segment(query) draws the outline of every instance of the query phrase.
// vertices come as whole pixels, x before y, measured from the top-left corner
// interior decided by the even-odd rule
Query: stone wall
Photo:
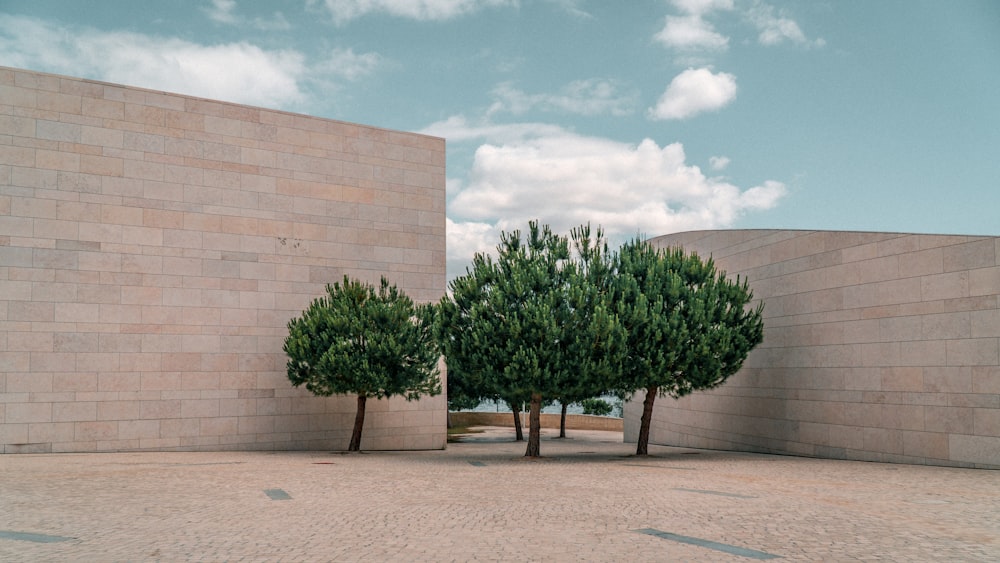
[[[353,397],[317,398],[288,384],[282,350],[287,320],[346,274],[376,283],[383,274],[417,301],[437,300],[445,290],[445,143],[443,139],[173,94],[0,67],[0,452],[262,449],[341,449],[347,447],[356,403]],[[411,403],[401,400],[369,402],[363,449],[443,449],[446,441],[446,401],[441,396]]]
[[[497,426],[514,428],[513,413],[460,411],[450,413],[450,421],[452,426]],[[623,422],[621,418],[579,414],[567,414],[566,421],[566,428],[577,430],[596,430],[618,432],[623,432]],[[540,428],[559,429],[561,422],[561,415],[553,413],[540,413]],[[528,413],[521,413],[522,425],[526,435],[528,431]]]
[[[917,235],[885,233],[739,230],[680,233],[652,239],[655,246],[681,246],[702,256],[713,256],[719,268],[748,279],[756,298],[765,301],[765,340],[749,357],[742,370],[720,388],[677,400],[657,398],[650,443],[704,448],[766,452],[859,460],[1000,468],[1000,237]],[[641,394],[625,407],[625,441],[636,441],[642,399]]]

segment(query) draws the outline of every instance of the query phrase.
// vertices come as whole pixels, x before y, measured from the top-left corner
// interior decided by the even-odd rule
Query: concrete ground
[[[541,460],[523,460],[524,443],[512,443],[512,429],[492,428],[444,451],[346,454],[323,452],[259,452],[0,455],[0,561],[746,561],[779,557],[792,561],[1000,561],[1000,473],[994,471],[836,461],[650,446],[651,457],[633,457],[634,445],[621,443],[621,433],[569,430],[569,439],[558,440],[545,430]]]

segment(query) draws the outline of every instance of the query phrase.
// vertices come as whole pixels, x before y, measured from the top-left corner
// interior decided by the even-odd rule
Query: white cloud
[[[787,41],[801,45],[821,47],[826,44],[822,38],[810,41],[795,21],[778,12],[774,7],[758,0],[753,5],[746,13],[747,19],[759,30],[758,41],[764,45],[776,45]]]
[[[674,78],[658,101],[655,107],[649,109],[649,117],[656,120],[685,119],[704,112],[717,110],[729,104],[736,98],[737,88],[735,75],[720,72],[714,74],[707,68],[686,70]]]
[[[354,80],[372,71],[380,61],[377,54],[356,54],[349,50],[334,50],[328,59],[312,65],[301,52],[292,49],[268,50],[246,42],[204,45],[177,38],[153,36],[129,32],[106,32],[84,27],[68,27],[33,18],[0,14],[0,60],[6,65],[84,77],[147,88],[181,93],[226,101],[283,109],[298,108],[310,99],[310,89],[321,86],[328,92],[341,80]],[[225,14],[227,3],[220,3]]]
[[[696,166],[687,164],[683,146],[679,142],[662,147],[648,138],[634,145],[597,137],[584,136],[553,126],[534,124],[491,125],[471,126],[464,118],[456,117],[431,126],[423,132],[467,140],[481,140],[470,172],[465,182],[449,182],[450,196],[448,234],[449,275],[458,275],[476,251],[491,250],[497,243],[500,230],[524,229],[530,219],[537,219],[562,233],[584,222],[602,226],[614,244],[637,234],[652,236],[685,230],[727,227],[747,211],[772,208],[786,192],[783,183],[772,181],[744,190],[722,179],[708,177]]]
[[[494,114],[502,111],[518,115],[533,109],[539,109],[545,111],[557,111],[585,115],[611,114],[617,116],[633,114],[637,96],[633,94],[619,95],[619,85],[611,80],[590,79],[574,81],[565,86],[557,94],[528,94],[514,87],[509,83],[500,84],[493,90],[493,95],[497,100],[490,108],[489,113]]]
[[[226,25],[237,25],[250,26],[262,30],[286,30],[292,27],[280,11],[276,11],[267,19],[259,17],[249,20],[237,14],[236,9],[237,5],[235,0],[211,0],[211,7],[201,9],[214,21]]]
[[[714,26],[704,18],[716,11],[727,11],[733,9],[733,0],[673,0],[674,7],[684,15],[666,16],[664,28],[653,37],[667,47],[688,52],[685,60],[691,60],[690,52],[701,51],[723,51],[728,48],[729,38],[715,30]]]
[[[446,217],[447,249],[447,256],[449,277],[462,273],[462,269],[471,262],[472,257],[477,253],[492,254],[499,241],[500,231],[495,224],[473,221],[457,223]]]
[[[516,143],[532,137],[557,136],[564,133],[564,129],[556,125],[540,123],[493,124],[488,122],[477,124],[472,124],[463,116],[457,115],[435,123],[424,129],[419,133],[446,138],[450,142],[459,142],[482,139],[488,139],[496,143]]]
[[[671,0],[671,3],[679,10],[686,13],[694,15],[700,15],[719,10],[732,10],[734,6],[733,0]]]
[[[211,0],[211,8],[202,8],[208,15],[211,20],[225,24],[235,24],[239,21],[234,12],[236,5],[235,0]]]
[[[726,168],[730,163],[730,158],[723,156],[713,156],[709,158],[710,167],[714,170],[722,170]]]
[[[699,15],[688,15],[686,16],[667,16],[665,27],[653,37],[668,47],[684,50],[708,50],[719,51],[727,49],[729,38],[715,31],[713,26]]]
[[[490,7],[517,6],[517,0],[322,0],[336,23],[341,24],[371,13],[384,13],[394,16],[420,20],[447,20]]]
[[[729,45],[729,37],[717,31],[709,19],[719,12],[736,10],[744,21],[757,29],[759,44],[770,46],[788,42],[807,47],[822,47],[826,42],[822,39],[809,40],[796,21],[787,16],[783,10],[779,10],[761,0],[748,0],[737,5],[733,0],[672,0],[671,4],[680,13],[666,16],[664,26],[653,38],[679,53],[675,62],[680,64],[703,65],[709,63],[713,54],[727,50]]]
[[[299,82],[306,73],[305,57],[295,50],[265,50],[245,42],[211,45],[201,45],[180,39],[151,36],[128,32],[103,32],[87,28],[67,28],[37,19],[0,14],[0,55],[8,65],[79,76],[86,76],[112,82],[168,91],[175,91],[216,99],[274,107],[280,107],[301,102],[305,96]]]

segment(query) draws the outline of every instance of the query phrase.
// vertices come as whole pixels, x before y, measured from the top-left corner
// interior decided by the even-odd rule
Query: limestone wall
[[[374,282],[384,275],[418,301],[437,300],[445,290],[445,143],[443,139],[185,96],[0,67],[0,452],[208,449],[341,449],[347,447],[355,408],[354,397],[317,398],[288,384],[281,347],[288,319],[346,274]],[[400,400],[369,402],[363,449],[443,449],[446,439],[446,402],[443,396],[411,403]]]
[[[450,413],[451,422],[452,426],[487,426],[514,427],[513,413],[460,411]],[[579,414],[567,414],[566,423],[566,428],[578,430],[596,430],[622,432],[623,428],[623,422],[621,418]],[[561,415],[553,413],[540,413],[540,428],[560,429]],[[522,425],[526,434],[528,430],[528,413],[521,413]]]
[[[651,443],[706,448],[782,453],[845,459],[1000,468],[1000,237],[945,236],[883,233],[739,230],[680,233],[652,239],[657,246],[678,246],[714,258],[719,268],[748,279],[756,297],[765,303],[765,338],[740,371],[722,387],[678,400],[657,398]],[[642,394],[625,407],[625,441],[637,439]]]

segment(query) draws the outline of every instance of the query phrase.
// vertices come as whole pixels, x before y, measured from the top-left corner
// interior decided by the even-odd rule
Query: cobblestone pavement
[[[325,452],[259,452],[0,455],[0,561],[747,561],[777,557],[793,561],[1000,561],[1000,473],[993,471],[835,461],[650,446],[651,457],[633,457],[634,445],[621,443],[621,433],[569,431],[569,439],[543,438],[541,460],[523,460],[524,443],[512,443],[512,430],[492,429],[442,451],[345,454]]]

